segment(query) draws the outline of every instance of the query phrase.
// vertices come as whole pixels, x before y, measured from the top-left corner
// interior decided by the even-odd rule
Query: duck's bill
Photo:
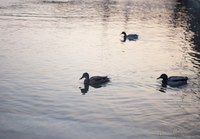
[[[79,80],[83,79],[83,76],[79,79]]]
[[[161,77],[156,78],[159,79],[161,79]]]

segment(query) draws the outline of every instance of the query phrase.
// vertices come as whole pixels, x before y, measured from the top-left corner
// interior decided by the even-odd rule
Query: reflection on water
[[[199,79],[200,75],[199,73],[200,65],[200,19],[199,14],[200,10],[200,6],[198,2],[194,1],[182,0],[184,1],[179,1],[180,4],[179,5],[176,9],[177,9],[177,13],[183,13],[186,15],[184,17],[180,14],[179,14],[179,18],[180,18],[188,17],[187,22],[187,26],[186,30],[188,30],[188,32],[192,32],[192,37],[190,33],[186,34],[186,38],[189,43],[190,47],[190,49],[187,53],[191,56],[190,59],[190,60],[194,67],[196,72],[196,77],[194,78],[198,80],[195,81],[195,79],[192,83],[192,87],[193,86],[192,92],[196,92],[194,93],[197,94],[197,98],[199,98],[199,94],[200,91],[198,86],[200,85]]]
[[[72,138],[120,139],[145,138],[151,139],[192,138],[197,139],[200,135],[199,130],[200,118],[199,112],[200,90],[199,74],[200,69],[199,32],[199,10],[193,10],[195,0],[160,0],[156,1],[152,0],[52,0],[0,0],[0,77],[0,126],[0,138],[6,139],[11,138],[20,138],[25,139],[36,138],[40,139],[49,138],[55,138],[59,139]],[[85,70],[93,74],[100,74],[107,75],[112,78],[112,83],[105,87],[97,88],[83,84],[78,78]],[[164,87],[156,79],[162,72],[171,75],[180,75],[189,77],[188,85],[174,88],[170,87]],[[119,34],[123,31],[138,34],[140,38],[136,41],[120,42]],[[81,95],[80,91],[84,94],[90,92],[86,95]]]
[[[84,87],[83,88],[79,87],[81,91],[81,92],[84,96],[89,90],[89,85],[88,84],[84,84]]]
[[[92,87],[97,89],[98,88],[105,87],[106,85],[107,84],[97,85],[91,85],[84,83],[84,87],[79,87],[80,90],[83,95],[84,95],[89,91],[89,87]]]
[[[187,22],[186,27],[185,25],[185,30],[187,30],[187,33],[185,35],[185,39],[190,42],[190,45],[196,50],[193,52],[197,52],[197,56],[198,55],[200,42],[199,36],[200,28],[199,29],[200,19],[198,13],[199,13],[199,9],[197,8],[195,8],[195,2],[190,2],[187,0],[180,0],[179,3],[176,8],[174,14],[175,15],[174,18],[175,24],[181,24],[178,26],[181,26],[183,22]]]

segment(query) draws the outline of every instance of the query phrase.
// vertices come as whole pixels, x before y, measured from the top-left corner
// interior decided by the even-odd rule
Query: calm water
[[[63,0],[59,1],[43,0],[1,0],[0,5],[0,138],[5,139],[104,139],[184,139],[195,139],[200,138],[200,66],[199,19],[187,5],[179,0],[78,0]],[[90,86],[87,93],[83,95],[79,87],[84,88],[83,81],[78,81],[82,74],[87,71],[91,75],[108,75],[112,81],[104,87],[96,89]],[[182,75],[190,77],[188,85],[177,88],[162,88],[160,84],[156,79],[162,72],[171,75]],[[139,35],[139,40],[132,42],[120,42],[120,34],[123,30],[129,33],[135,33]]]

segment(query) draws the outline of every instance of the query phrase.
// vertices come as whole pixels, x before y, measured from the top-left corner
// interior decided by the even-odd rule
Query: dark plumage
[[[97,86],[103,84],[104,84],[110,81],[110,79],[106,76],[97,76],[89,77],[89,75],[86,71],[86,73],[83,73],[82,77],[79,79],[81,79],[85,78],[84,83],[85,84],[87,84],[93,86]]]
[[[164,85],[168,85],[173,87],[180,86],[186,84],[187,84],[188,77],[180,76],[173,76],[169,77],[165,74],[160,74],[162,75],[158,78],[156,79],[162,79],[162,84]]]
[[[126,32],[122,32],[121,34],[123,35],[123,40],[121,41],[125,42],[128,38],[129,41],[136,41],[138,39],[138,35],[136,34],[128,34],[127,36]]]

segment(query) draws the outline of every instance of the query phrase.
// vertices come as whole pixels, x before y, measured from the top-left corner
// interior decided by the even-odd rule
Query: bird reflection
[[[79,87],[80,90],[83,95],[85,95],[89,90],[89,88],[90,86],[94,88],[98,88],[105,87],[106,86],[106,82],[105,84],[97,85],[89,85],[88,83],[84,83],[84,87]]]
[[[161,84],[161,86],[158,90],[162,93],[166,93],[167,87],[167,85],[165,84]]]
[[[89,85],[85,83],[84,82],[84,87],[83,88],[81,87],[78,88],[80,89],[82,94],[85,95],[89,90]]]

